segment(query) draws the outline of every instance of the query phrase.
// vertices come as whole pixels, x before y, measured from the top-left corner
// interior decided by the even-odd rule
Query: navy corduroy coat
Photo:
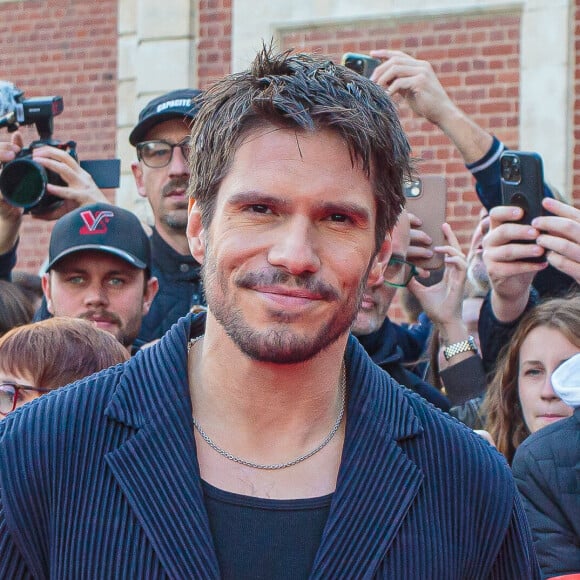
[[[204,319],[187,317],[174,326],[160,342],[125,363],[37,399],[0,421],[0,578],[175,578],[219,578],[219,571],[204,503],[196,454],[186,369],[187,339],[203,332]],[[540,577],[528,526],[508,466],[494,449],[467,428],[390,379],[386,373],[373,364],[357,341],[351,337],[347,349],[348,415],[342,461],[330,511],[310,578],[470,579],[483,578],[524,579]]]

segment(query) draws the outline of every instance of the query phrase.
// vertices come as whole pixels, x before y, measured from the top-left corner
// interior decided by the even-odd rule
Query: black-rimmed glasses
[[[0,416],[5,416],[16,409],[19,401],[27,401],[26,393],[30,392],[39,393],[45,393],[54,389],[37,387],[25,385],[21,385],[13,383],[4,382],[0,384]]]
[[[173,151],[178,146],[187,164],[190,150],[189,141],[189,137],[178,143],[173,143],[163,140],[152,140],[139,143],[136,145],[137,155],[138,159],[151,168],[160,168],[165,167],[171,162],[173,155]]]
[[[402,288],[406,287],[412,278],[418,275],[418,272],[415,266],[411,263],[401,258],[395,257],[391,257],[384,272],[384,283],[389,286],[398,288]]]

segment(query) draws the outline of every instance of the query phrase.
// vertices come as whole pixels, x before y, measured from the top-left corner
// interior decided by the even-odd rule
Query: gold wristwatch
[[[478,352],[477,346],[475,342],[474,337],[470,335],[467,339],[448,345],[444,350],[444,356],[447,361],[456,355],[466,352],[472,351],[476,353]]]

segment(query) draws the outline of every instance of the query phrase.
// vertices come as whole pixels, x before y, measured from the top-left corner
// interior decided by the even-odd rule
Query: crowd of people
[[[315,55],[277,53],[264,47],[249,70],[227,76],[206,91],[183,89],[157,97],[145,106],[129,138],[137,156],[132,165],[136,191],[150,203],[155,225],[149,228],[130,212],[111,203],[70,155],[49,145],[33,150],[34,161],[61,176],[66,185],[47,185],[47,191],[66,201],[57,210],[34,217],[55,221],[39,285],[41,300],[25,291],[14,276],[23,210],[0,198],[0,554],[0,577],[76,577],[91,569],[104,577],[304,578],[327,577],[538,578],[580,572],[580,489],[576,473],[580,443],[580,212],[545,183],[544,214],[529,225],[519,224],[523,209],[502,204],[499,159],[506,146],[462,112],[449,97],[430,64],[398,51],[372,51],[381,62],[369,80]],[[433,247],[418,217],[404,208],[403,184],[416,177],[409,146],[396,111],[403,103],[448,135],[471,173],[483,210],[466,254],[449,224],[441,223],[445,244]],[[405,324],[388,317],[395,294],[413,298],[416,311]],[[24,145],[18,132],[0,146],[0,163],[10,162]],[[432,273],[420,265],[434,254],[444,255],[443,267]]]

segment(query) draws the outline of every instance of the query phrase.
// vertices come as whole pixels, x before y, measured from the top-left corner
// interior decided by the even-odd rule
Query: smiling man
[[[147,314],[158,288],[157,278],[150,276],[151,258],[148,238],[138,218],[129,211],[107,204],[94,204],[70,212],[57,221],[52,231],[49,246],[49,261],[46,274],[42,277],[42,285],[49,312],[54,316],[63,316],[86,319],[114,335],[121,344],[130,352],[139,333],[143,316]]]
[[[404,201],[402,183],[410,174],[409,147],[390,98],[371,81],[315,55],[274,54],[263,48],[249,70],[226,77],[208,90],[193,127],[189,193],[191,202],[187,232],[192,255],[201,263],[209,311],[182,319],[160,341],[124,365],[110,369],[11,414],[0,425],[0,576],[75,577],[97,570],[102,577],[169,578],[539,578],[528,529],[509,469],[491,445],[393,380],[372,362],[349,331],[367,283],[380,279],[391,247],[389,236]],[[66,408],[66,431],[53,418]]]

